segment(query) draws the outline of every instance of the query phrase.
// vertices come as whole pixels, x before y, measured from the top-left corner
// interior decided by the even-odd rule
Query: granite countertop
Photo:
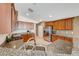
[[[0,47],[0,56],[72,56],[78,56],[79,54],[79,49],[75,50],[77,49],[73,49],[72,54],[60,53],[54,52],[54,49],[51,44],[50,46],[48,46],[47,50],[46,55],[45,54],[45,52],[44,51],[40,51],[36,50],[35,51],[29,50],[21,50],[23,49],[19,50],[21,49],[16,49],[10,48]],[[61,50],[56,50],[59,51]]]
[[[8,48],[0,47],[0,56],[28,56],[27,51],[16,49]]]
[[[55,35],[67,37],[71,37],[69,38],[76,37],[72,35],[68,35],[56,34],[52,34],[52,36]]]
[[[16,49],[8,48],[0,47],[0,56],[70,56],[67,54],[55,53],[45,55],[43,51],[33,51],[33,54],[32,51],[28,50],[28,51]]]

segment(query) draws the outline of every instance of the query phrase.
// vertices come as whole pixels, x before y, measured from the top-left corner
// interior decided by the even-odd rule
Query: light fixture
[[[28,8],[28,11],[32,13],[34,12],[34,10],[30,8]]]
[[[26,13],[27,16],[29,16],[29,13]]]
[[[14,45],[13,48],[16,48],[16,45]]]
[[[37,3],[32,3],[33,5],[37,5]]]
[[[49,18],[52,18],[52,15],[49,15]]]

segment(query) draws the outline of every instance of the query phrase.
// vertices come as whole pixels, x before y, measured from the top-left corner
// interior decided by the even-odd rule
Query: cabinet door
[[[52,35],[52,42],[53,42],[57,40],[57,36],[56,35]]]
[[[52,28],[54,26],[54,22],[52,21],[48,22],[45,22],[45,27],[51,26]]]
[[[56,24],[56,29],[59,30],[60,28],[60,21],[57,21]]]
[[[65,30],[65,20],[63,19],[59,21],[59,30]]]
[[[53,42],[57,40],[65,40],[64,36],[54,35],[52,35],[52,42]]]
[[[68,42],[73,43],[73,38],[67,37],[65,37],[65,42]]]
[[[53,23],[55,22],[51,21],[49,22],[49,26],[53,26]]]
[[[53,29],[57,30],[56,29],[56,22],[54,22]]]
[[[65,30],[65,21],[63,20],[57,20],[59,21],[55,21],[54,24],[54,29],[59,30]]]
[[[53,24],[50,22],[45,22],[45,26],[48,27],[46,26],[51,26]]]
[[[64,30],[65,30],[65,20],[63,19],[61,23],[63,23],[61,25],[61,29]]]
[[[58,30],[62,30],[62,24],[63,26],[62,21],[63,20],[59,20],[58,23]]]
[[[56,30],[58,30],[58,22],[56,21],[55,20],[53,28]]]
[[[52,22],[51,20],[50,25],[53,26],[54,24],[53,20]]]
[[[65,20],[66,24],[66,30],[73,30],[73,18],[69,18]]]

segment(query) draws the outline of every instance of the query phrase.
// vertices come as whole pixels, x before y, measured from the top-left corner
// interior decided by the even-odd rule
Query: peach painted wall
[[[9,3],[0,3],[0,34],[7,34],[11,32],[11,4]]]

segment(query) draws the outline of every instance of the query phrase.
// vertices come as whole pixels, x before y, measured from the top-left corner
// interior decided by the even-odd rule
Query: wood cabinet
[[[66,18],[68,19],[64,19],[53,21],[47,22],[46,21],[45,26],[51,26],[56,30],[73,30],[73,18]]]
[[[53,34],[55,35],[52,35],[52,42],[56,41],[57,40],[65,40],[63,41],[67,42],[73,43],[73,38],[69,37],[68,37],[57,35]]]
[[[16,13],[15,8],[13,3],[0,3],[0,33],[7,34],[8,34],[12,32],[15,26],[16,20]]]
[[[68,30],[73,30],[73,18],[69,18],[65,19],[65,29]]]
[[[52,35],[52,42],[56,41],[57,40],[64,40],[64,36],[54,35]]]
[[[35,39],[35,35],[32,33],[30,34],[23,34],[22,36],[23,42],[27,42],[29,40],[34,40]]]
[[[65,21],[63,20],[58,20],[54,22],[53,27],[55,30],[64,30],[65,28]]]
[[[68,19],[64,19],[55,21],[55,24],[53,25],[54,29],[59,30],[73,30],[73,18],[66,18]]]
[[[57,37],[59,36],[53,35],[52,36],[52,42],[56,41],[58,38]]]
[[[69,37],[65,37],[64,41],[65,39],[65,42],[72,42],[73,44],[73,38]]]
[[[57,21],[59,22],[58,26],[58,30],[65,30],[65,20],[61,20]]]
[[[55,21],[53,25],[53,29],[57,30],[58,28],[57,24],[59,23]]]
[[[48,26],[53,26],[54,22],[52,21],[48,21],[50,22],[45,22],[45,26],[47,27]]]

